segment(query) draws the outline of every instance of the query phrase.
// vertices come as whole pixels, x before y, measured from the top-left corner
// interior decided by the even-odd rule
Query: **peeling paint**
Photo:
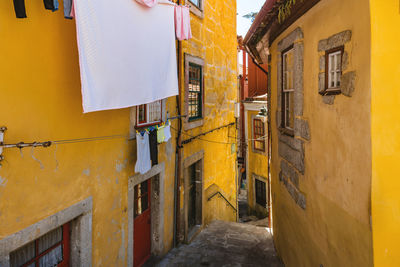
[[[121,245],[119,249],[118,255],[118,259],[122,259],[120,260],[125,261],[125,253],[126,249],[125,242],[125,225],[126,224],[122,223],[121,230]]]
[[[121,163],[117,161],[116,166],[116,168],[115,166],[117,172],[119,173],[125,168],[126,168],[128,160],[126,158],[123,163]]]
[[[88,168],[84,170],[83,169],[82,173],[87,176],[90,176],[90,168]]]
[[[0,185],[1,187],[5,187],[7,183],[7,179],[0,176]]]

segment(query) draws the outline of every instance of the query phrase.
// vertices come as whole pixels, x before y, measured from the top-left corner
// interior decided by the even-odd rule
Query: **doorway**
[[[185,193],[186,191],[184,202],[184,216],[183,216],[185,225],[184,229],[185,231],[184,235],[186,243],[189,243],[198,232],[200,231],[203,224],[203,173],[204,151],[200,151],[185,159],[183,163],[184,167],[184,177]]]
[[[135,186],[134,191],[134,265],[135,267],[143,265],[151,256],[151,179],[147,180]]]
[[[127,266],[142,266],[149,258],[156,257],[163,254],[164,248],[164,232],[165,228],[164,219],[164,192],[165,170],[165,163],[163,162],[154,166],[150,171],[145,174],[139,174],[130,178],[128,182],[128,262]]]
[[[191,233],[196,226],[201,225],[201,200],[202,202],[201,193],[201,178],[200,172],[201,174],[200,165],[199,161],[189,167],[188,195],[188,232]]]

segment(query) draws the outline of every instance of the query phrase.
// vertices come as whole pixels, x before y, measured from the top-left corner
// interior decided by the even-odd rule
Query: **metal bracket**
[[[4,161],[4,156],[2,155],[3,151],[4,140],[4,136],[5,132],[7,129],[6,127],[0,127],[0,163],[3,159]],[[0,165],[1,167],[1,163]]]

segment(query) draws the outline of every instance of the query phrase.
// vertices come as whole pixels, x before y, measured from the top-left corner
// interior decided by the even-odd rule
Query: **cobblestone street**
[[[246,224],[218,221],[213,222],[205,229],[188,245],[183,245],[178,248],[173,249],[169,254],[156,265],[162,267],[177,266],[266,266],[284,266],[276,255],[271,233],[265,228]]]

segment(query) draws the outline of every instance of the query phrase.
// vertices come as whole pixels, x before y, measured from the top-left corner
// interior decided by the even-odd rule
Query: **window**
[[[134,193],[135,202],[134,203],[134,216],[135,218],[140,215],[142,214],[150,208],[150,194],[149,194],[151,183],[151,179],[148,180],[143,182],[135,186]]]
[[[203,0],[189,0],[190,2],[194,4],[197,8],[201,9],[201,1]]]
[[[325,91],[322,92],[323,95],[335,94],[339,94],[341,92],[340,88],[341,84],[342,66],[342,58],[344,47],[343,46],[326,51],[325,60]]]
[[[29,267],[56,266],[69,266],[70,250],[70,226],[69,223],[55,229],[41,237],[10,253],[10,266],[13,267],[25,266]]]
[[[254,150],[265,152],[265,127],[263,122],[259,119],[253,119],[253,132],[254,146]]]
[[[258,179],[255,179],[255,185],[256,203],[260,205],[265,208],[267,207],[266,188],[266,183]]]
[[[282,116],[281,127],[286,130],[286,133],[293,135],[294,123],[294,58],[293,47],[291,47],[285,52],[283,52],[282,57]]]
[[[141,105],[137,107],[137,126],[142,127],[140,126],[145,126],[154,125],[159,123],[162,122],[162,101],[160,100],[152,103],[148,104]]]
[[[189,70],[188,93],[188,113],[189,121],[197,120],[202,118],[202,93],[203,89],[202,72],[202,66],[193,63],[189,63]]]

